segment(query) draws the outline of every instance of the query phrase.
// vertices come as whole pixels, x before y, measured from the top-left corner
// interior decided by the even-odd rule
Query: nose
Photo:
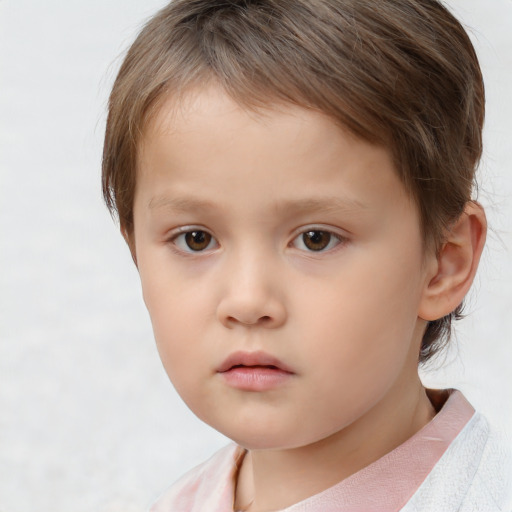
[[[282,293],[282,288],[278,270],[273,268],[267,260],[252,258],[240,259],[229,264],[223,277],[222,294],[217,307],[217,316],[220,322],[227,328],[234,328],[238,326],[257,326],[265,328],[278,328],[285,323],[287,314]]]

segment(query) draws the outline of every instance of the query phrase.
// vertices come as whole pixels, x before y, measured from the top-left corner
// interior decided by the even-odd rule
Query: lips
[[[293,374],[294,372],[280,360],[264,352],[259,351],[257,352],[243,352],[239,351],[232,354],[223,362],[217,370],[218,373],[223,373],[238,367],[240,368],[245,367],[256,367],[280,370],[287,373]]]
[[[274,390],[281,388],[287,384],[294,377],[295,373],[286,365],[278,359],[263,352],[236,352],[228,357],[217,370],[218,373],[226,384],[230,387],[245,392],[262,392]]]

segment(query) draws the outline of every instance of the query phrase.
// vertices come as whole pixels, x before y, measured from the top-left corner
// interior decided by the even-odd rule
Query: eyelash
[[[333,250],[342,243],[346,242],[346,238],[330,230],[314,226],[312,226],[297,233],[288,245],[302,251],[312,253],[312,254],[329,252]],[[214,236],[204,229],[192,227],[179,229],[179,232],[170,237],[169,242],[174,245],[178,252],[188,254],[200,254],[218,247],[219,245]],[[196,243],[206,243],[205,247],[201,249],[195,250],[189,245],[190,240],[186,240],[187,236],[193,236],[194,233],[201,235]],[[306,235],[310,235],[309,243],[319,243],[324,246],[316,250],[309,247],[305,237]],[[317,234],[327,235],[327,241],[323,240],[316,242],[311,240],[316,237],[312,234],[319,235]],[[303,247],[298,247],[296,243],[297,242]],[[213,243],[215,247],[211,247]]]
[[[177,249],[180,253],[191,254],[198,254],[204,252],[209,249],[212,242],[217,240],[206,230],[199,228],[190,227],[192,228],[188,228],[180,229],[179,232],[171,236],[169,240]],[[193,236],[193,233],[206,235],[208,242],[205,248],[200,250],[194,250],[187,244],[186,238],[189,234]],[[217,244],[218,247],[218,241]]]
[[[300,250],[314,254],[317,253],[325,253],[335,249],[339,245],[346,241],[346,239],[340,235],[329,230],[316,227],[312,227],[305,230],[300,231],[289,244]],[[327,235],[328,237],[327,241],[321,239],[321,245],[325,242],[325,246],[321,247],[317,250],[308,247],[305,236],[311,236],[310,243],[314,237],[316,239],[318,234]],[[299,242],[302,247],[298,247],[294,242]],[[313,243],[316,243],[313,239]]]

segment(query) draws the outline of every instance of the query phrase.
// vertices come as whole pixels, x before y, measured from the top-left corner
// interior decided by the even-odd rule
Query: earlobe
[[[126,227],[127,226],[121,225],[120,230],[123,237],[129,248],[132,258],[133,262],[138,269],[135,247],[135,243],[133,229],[129,232]]]
[[[484,210],[482,206],[476,202],[471,201],[467,203],[463,213],[452,225],[445,235],[444,243],[436,257],[433,275],[428,276],[425,290],[420,306],[419,315],[423,320],[432,321],[443,317],[453,312],[463,300],[470,288],[475,276],[486,239],[487,224]]]

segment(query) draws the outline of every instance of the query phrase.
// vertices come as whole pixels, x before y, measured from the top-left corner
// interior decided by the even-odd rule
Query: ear
[[[428,321],[436,320],[449,314],[455,310],[463,300],[470,288],[474,279],[485,242],[487,227],[485,212],[481,205],[473,201],[467,203],[464,211],[457,221],[455,221],[445,235],[444,242],[438,254],[432,255],[431,271],[427,277],[426,287],[420,304],[419,317]]]
[[[129,248],[132,258],[133,262],[137,268],[137,260],[135,246],[134,232],[133,228],[130,230],[128,230],[125,225],[121,225],[120,230],[123,237]]]

